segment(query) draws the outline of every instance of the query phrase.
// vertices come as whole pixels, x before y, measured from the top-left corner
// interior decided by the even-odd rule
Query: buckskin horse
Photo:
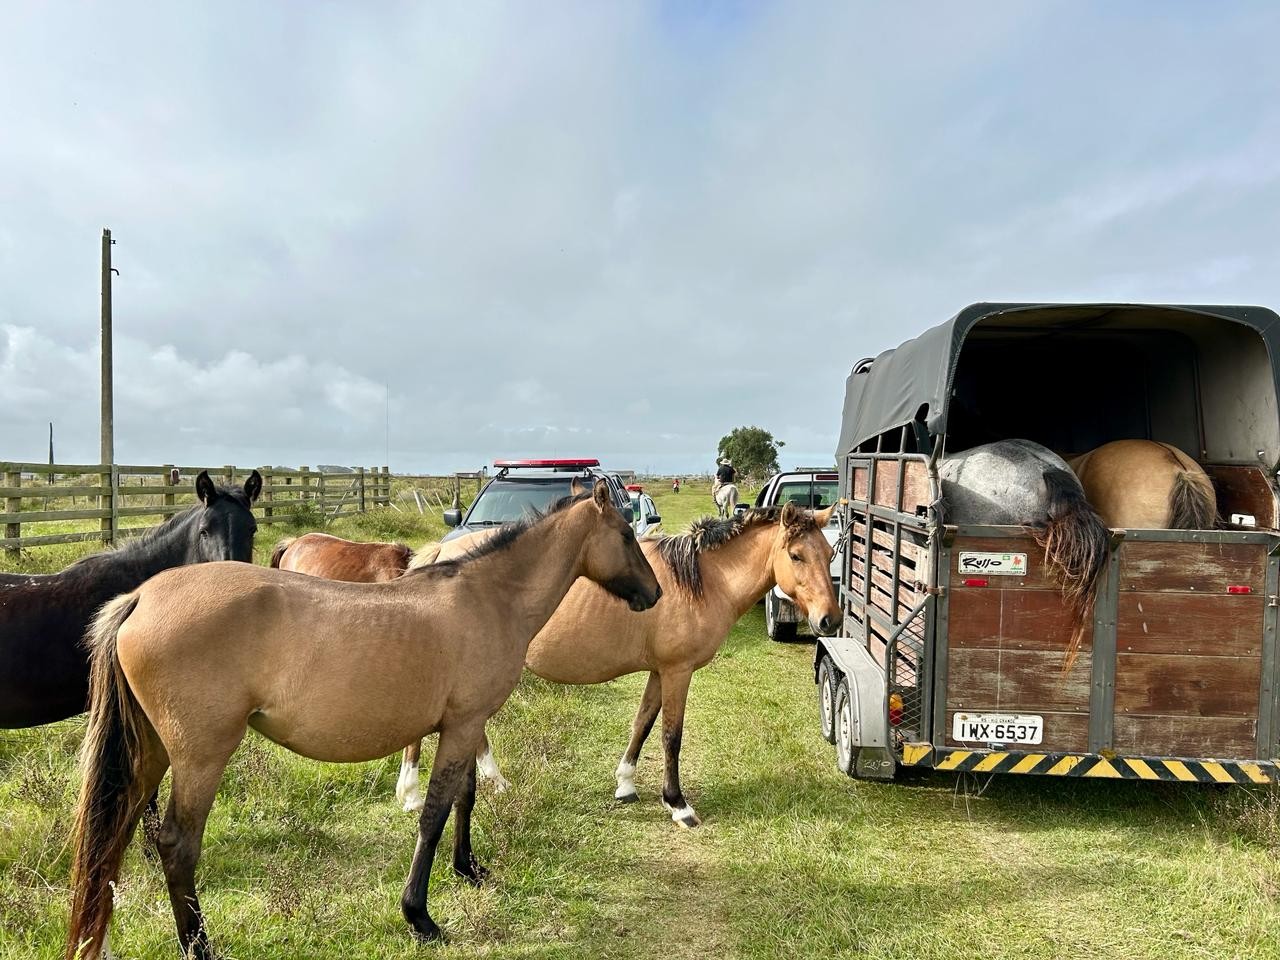
[[[645,613],[626,610],[597,585],[579,580],[527,650],[526,668],[544,679],[567,684],[601,683],[635,672],[648,672],[648,681],[632,726],[630,740],[616,770],[616,799],[626,802],[638,800],[634,777],[638,757],[660,711],[663,719],[664,778],[662,801],[677,825],[694,828],[701,822],[682,791],[679,768],[685,709],[692,674],[712,660],[735,623],[776,584],[797,601],[816,633],[831,634],[840,621],[840,608],[828,573],[833,551],[822,533],[835,505],[815,514],[789,503],[781,508],[754,509],[728,519],[704,518],[695,522],[689,533],[639,541],[664,590],[664,602]],[[418,743],[407,748],[397,794],[408,810],[422,803],[417,789]],[[467,547],[462,538],[419,551],[410,568],[430,563]],[[486,757],[496,773],[486,737],[481,750],[482,771]],[[480,531],[471,537],[483,539],[490,531]]]
[[[262,478],[255,470],[240,489],[217,486],[205,471],[196,476],[195,491],[200,503],[171,517],[147,534],[124,542],[121,546],[82,558],[60,572],[42,575],[0,574],[0,728],[26,727],[54,722],[83,712],[88,705],[89,663],[82,643],[95,612],[110,599],[137,587],[154,574],[175,566],[221,560],[251,562],[256,522],[250,508],[261,492]]]
[[[212,956],[194,881],[204,827],[227,763],[250,727],[299,755],[335,763],[376,760],[431,732],[440,736],[401,910],[417,937],[434,940],[442,935],[426,907],[431,864],[450,809],[456,804],[453,868],[476,884],[486,875],[472,855],[470,828],[476,781],[474,757],[486,723],[519,682],[526,649],[580,575],[594,581],[638,612],[652,607],[663,593],[629,525],[610,502],[608,487],[599,483],[591,495],[563,502],[543,516],[508,526],[465,557],[381,584],[346,583],[244,564],[217,563],[166,571],[104,607],[91,628],[91,718],[82,753],[82,781],[73,843],[72,902],[66,957],[94,960],[102,956],[113,906],[112,887],[144,804],[170,768],[173,789],[157,842],[184,957],[205,960]]]
[[[1217,518],[1217,501],[1212,481],[1198,462],[1173,445],[1154,441],[1133,439],[1114,441],[1068,461],[1078,478],[1090,503],[1109,527],[1144,529],[1213,529]]]

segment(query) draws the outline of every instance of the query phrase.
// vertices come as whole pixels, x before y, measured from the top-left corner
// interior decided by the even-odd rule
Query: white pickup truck
[[[838,475],[834,467],[818,468],[803,467],[781,472],[772,477],[761,490],[755,501],[755,507],[781,506],[789,501],[808,509],[824,509],[837,501],[838,495]],[[765,597],[766,626],[769,637],[777,642],[794,640],[803,618],[792,601],[779,587],[775,586]],[[828,541],[834,546],[839,536],[839,523],[834,512],[831,521],[823,531]],[[831,573],[833,581],[839,581],[839,557],[832,560]]]

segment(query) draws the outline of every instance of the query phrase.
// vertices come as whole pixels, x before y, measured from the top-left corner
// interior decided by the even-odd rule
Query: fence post
[[[233,465],[224,465],[223,471],[226,485],[229,487],[234,485],[234,481],[235,469]]]
[[[21,537],[21,522],[8,522],[5,527],[5,538],[17,539]],[[7,486],[16,488],[21,486],[21,473],[17,471],[6,471],[5,476],[5,482]],[[7,497],[6,502],[6,511],[10,513],[17,513],[21,511],[21,495],[14,497]],[[16,545],[6,548],[6,554],[11,560],[20,557],[20,546]]]
[[[357,468],[358,492],[358,510],[361,514],[366,512],[366,497],[365,474],[365,468],[362,466]]]
[[[309,467],[304,465],[300,467],[300,477],[299,481],[300,485],[299,500],[305,500],[309,498],[309,487],[310,483],[309,472]]]
[[[326,489],[325,474],[322,468],[318,468],[319,470],[316,481],[317,491],[316,499],[318,500],[322,512],[327,508],[326,497]]]
[[[263,491],[260,500],[263,510],[263,515],[264,519],[273,517],[273,508],[272,504],[273,500],[274,475],[272,471],[269,467],[263,467],[260,471],[263,481]]]
[[[389,470],[389,466],[382,466],[383,486],[383,496],[382,505],[390,505],[391,501],[391,478]]]
[[[101,486],[104,491],[99,500],[99,509],[108,514],[100,519],[100,531],[103,542],[107,544],[114,544],[116,531],[118,523],[117,514],[119,492],[117,488],[118,474],[114,464],[102,464],[105,470],[99,477]]]
[[[173,515],[170,509],[175,505],[174,486],[174,464],[163,464],[163,471],[162,482],[164,486],[163,505],[165,509],[164,518]]]

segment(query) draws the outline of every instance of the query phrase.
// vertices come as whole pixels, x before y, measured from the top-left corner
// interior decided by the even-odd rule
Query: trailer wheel
[[[855,775],[855,767],[857,752],[853,742],[853,728],[852,705],[846,678],[842,678],[836,687],[834,719],[837,767],[851,777]]]
[[[778,606],[781,602],[771,590],[765,597],[766,629],[769,638],[777,642],[790,642],[795,640],[797,635],[797,623],[781,623],[778,619]]]
[[[830,655],[824,655],[819,664],[817,674],[817,691],[821,734],[828,743],[835,743],[835,707],[836,671]]]

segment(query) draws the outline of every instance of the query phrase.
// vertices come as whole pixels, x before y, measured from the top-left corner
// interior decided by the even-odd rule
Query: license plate
[[[1043,718],[1037,715],[982,714],[958,713],[953,714],[952,737],[955,741],[986,744],[1041,744],[1043,735]]]

